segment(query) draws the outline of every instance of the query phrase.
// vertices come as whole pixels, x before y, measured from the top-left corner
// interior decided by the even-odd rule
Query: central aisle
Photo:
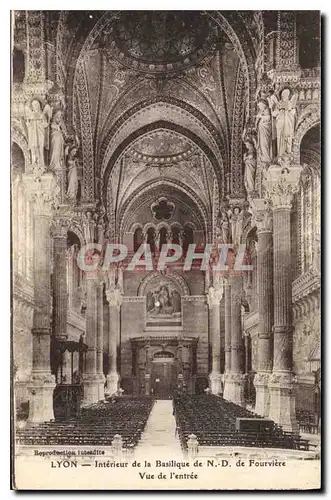
[[[136,450],[135,456],[143,458],[145,457],[151,456],[162,459],[163,458],[167,458],[182,457],[182,453],[179,440],[175,435],[176,423],[173,414],[172,400],[156,400],[149,417],[144,432]]]

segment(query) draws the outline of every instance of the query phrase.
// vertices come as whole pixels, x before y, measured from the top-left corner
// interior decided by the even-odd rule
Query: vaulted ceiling
[[[258,12],[216,11],[201,12],[131,11],[52,11],[45,12],[46,40],[55,49],[46,56],[52,61],[48,66],[48,79],[55,82],[53,92],[63,89],[66,105],[66,119],[68,130],[77,134],[80,138],[83,169],[83,189],[85,202],[99,200],[106,208],[109,219],[115,220],[117,227],[123,223],[117,219],[123,208],[139,195],[141,189],[156,186],[170,186],[194,200],[204,218],[211,220],[215,193],[221,198],[226,195],[228,182],[232,183],[237,196],[242,195],[242,129],[252,110],[256,87],[254,64],[261,33],[261,20]],[[24,12],[17,20],[16,45],[24,48],[25,41],[19,26],[24,26]]]

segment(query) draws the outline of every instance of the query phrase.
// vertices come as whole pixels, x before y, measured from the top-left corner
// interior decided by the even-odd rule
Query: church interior
[[[155,402],[173,401],[181,446],[185,448],[193,430],[200,444],[223,444],[234,438],[230,429],[236,417],[260,417],[273,422],[275,441],[261,441],[260,446],[296,447],[299,434],[319,436],[321,378],[320,329],[320,191],[321,169],[320,120],[320,13],[313,11],[36,11],[13,12],[11,132],[12,252],[12,358],[15,413],[19,439],[25,443],[41,443],[45,434],[49,443],[85,443],[88,433],[101,445],[119,435],[127,447],[137,446]],[[234,250],[244,247],[248,270],[219,273],[210,265],[201,267],[201,255],[207,246],[227,245]],[[101,254],[93,272],[79,267],[78,254],[88,245],[104,247],[107,243],[123,245],[127,250],[127,258],[103,271]],[[180,245],[183,256],[160,271],[155,263],[164,244]],[[141,261],[132,271],[126,263],[146,243],[152,252],[152,270]],[[183,262],[193,244],[196,254],[189,269],[184,269]],[[66,431],[66,422],[77,419],[75,430]],[[235,442],[248,445],[243,432]]]

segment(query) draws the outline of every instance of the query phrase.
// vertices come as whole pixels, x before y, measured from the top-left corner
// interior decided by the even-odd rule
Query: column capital
[[[121,306],[123,301],[123,297],[121,291],[117,288],[111,288],[106,290],[106,296],[108,303],[109,301],[109,306],[114,307],[120,309]]]
[[[250,208],[253,215],[252,220],[252,226],[256,225],[258,233],[267,232],[272,232],[272,212],[269,201],[262,198],[255,199],[250,199]]]
[[[300,176],[303,168],[300,165],[290,166],[288,160],[281,165],[271,165],[266,173],[265,186],[269,197],[273,206],[273,210],[285,209],[290,210],[292,205],[294,194],[298,191],[299,187]]]
[[[52,221],[51,233],[53,238],[55,238],[66,239],[68,230],[70,225],[70,219],[66,217],[55,217]]]
[[[213,287],[210,287],[207,294],[207,302],[208,306],[210,309],[214,306],[219,304],[223,296],[223,284],[221,287],[217,289]]]
[[[53,173],[45,173],[39,176],[32,174],[24,174],[23,180],[26,187],[29,199],[32,201],[35,215],[51,217],[55,209],[58,205],[59,201],[60,190],[57,184],[55,177]]]

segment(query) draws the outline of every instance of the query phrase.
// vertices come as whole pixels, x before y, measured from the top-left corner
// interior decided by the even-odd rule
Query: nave
[[[18,430],[16,438],[19,445],[40,446],[68,446],[73,445],[86,447],[107,447],[115,453],[120,448],[126,458],[170,457],[190,454],[190,443],[197,442],[195,455],[201,447],[205,449],[218,447],[220,451],[225,447],[233,446],[237,447],[272,448],[307,451],[315,448],[307,441],[290,432],[284,432],[280,426],[241,407],[211,394],[190,396],[186,395],[175,396],[173,400],[155,400],[150,397],[135,398],[125,397],[110,398],[84,409],[79,419],[61,419]],[[238,419],[244,419],[250,426],[244,430],[238,428]],[[250,422],[255,419],[258,424],[254,429]]]

